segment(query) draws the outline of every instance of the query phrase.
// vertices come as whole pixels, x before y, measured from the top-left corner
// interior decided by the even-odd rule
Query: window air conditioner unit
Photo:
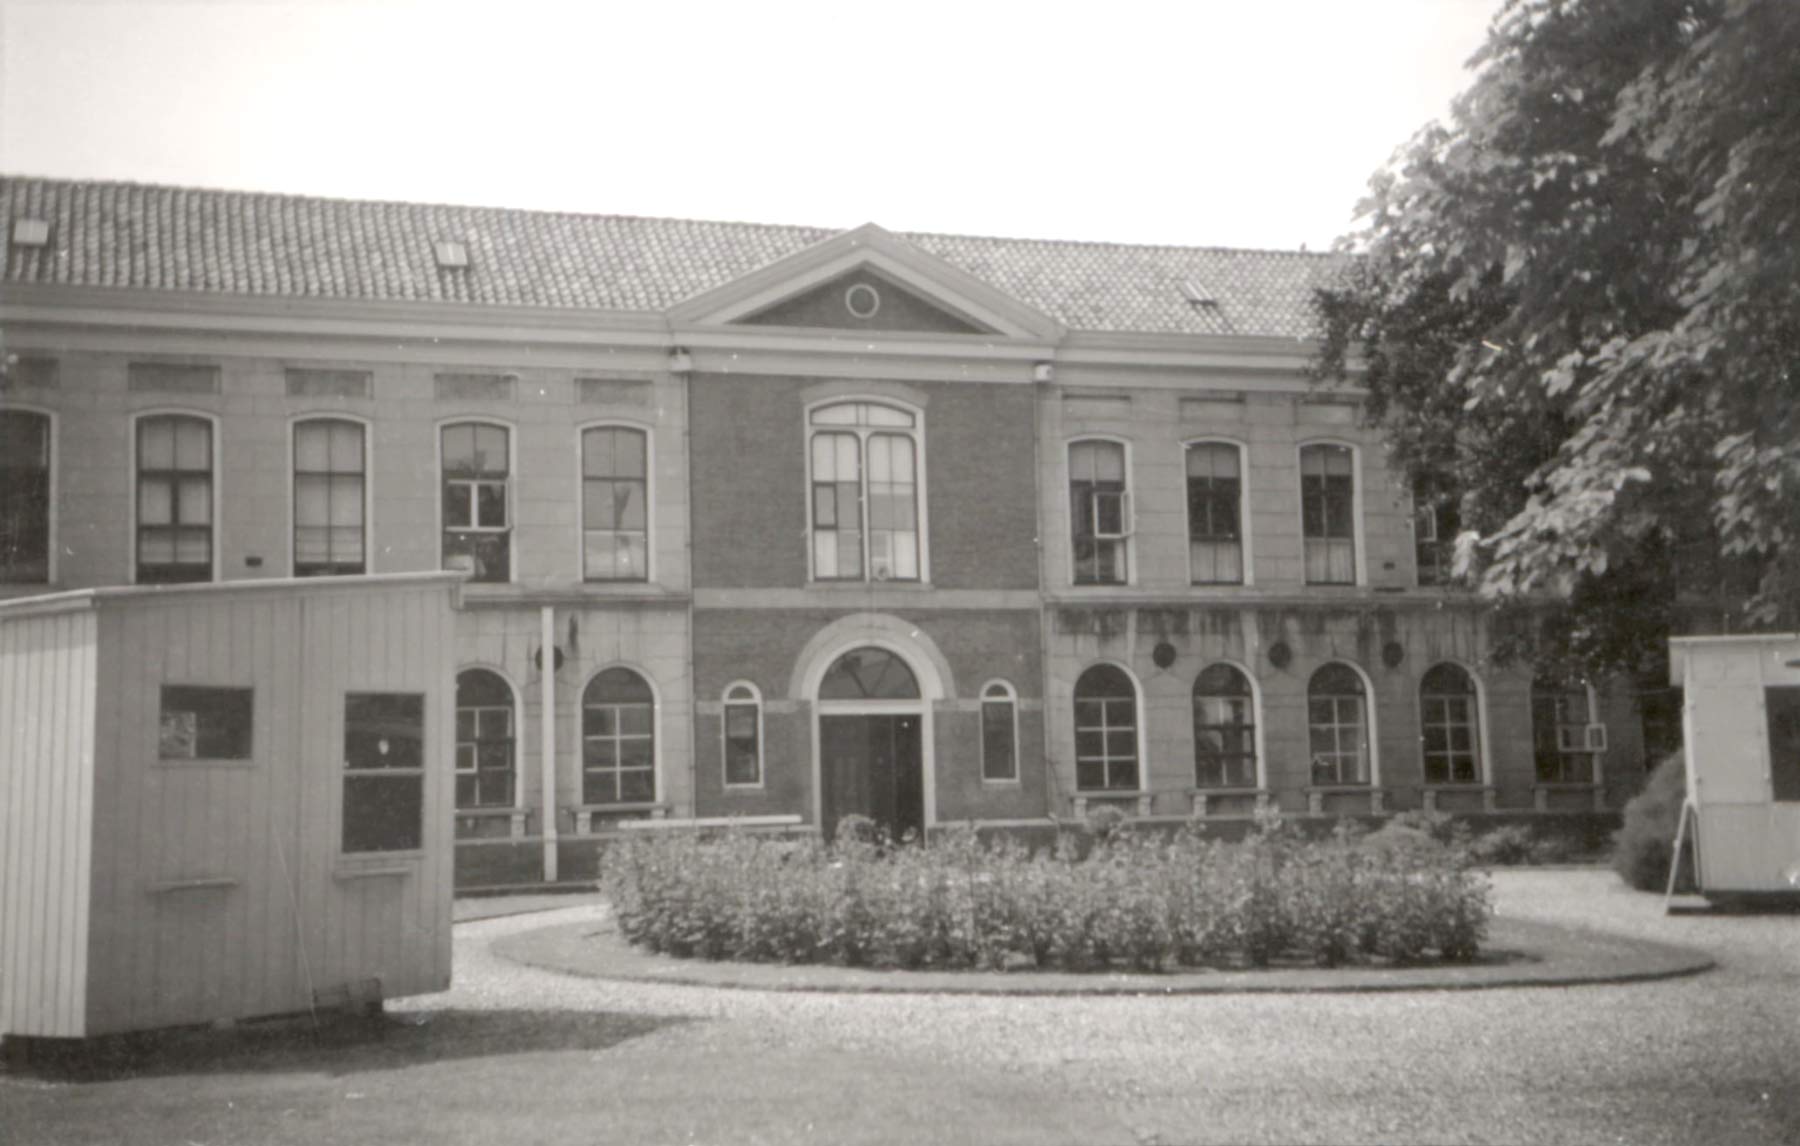
[[[1588,751],[1597,752],[1603,752],[1607,750],[1607,729],[1605,725],[1600,723],[1591,723],[1585,726],[1586,747]]]

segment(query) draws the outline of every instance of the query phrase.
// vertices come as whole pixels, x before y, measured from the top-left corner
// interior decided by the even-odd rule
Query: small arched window
[[[0,583],[40,583],[49,581],[51,498],[51,419],[46,414],[17,410],[0,410]]]
[[[1195,742],[1196,787],[1252,788],[1257,786],[1254,703],[1250,682],[1244,673],[1234,666],[1220,663],[1206,668],[1196,679],[1193,691],[1193,715]]]
[[[456,738],[455,761],[456,807],[460,809],[511,807],[515,805],[515,713],[511,690],[499,675],[484,669],[469,669],[458,674],[456,682]]]
[[[1446,663],[1432,667],[1421,680],[1421,731],[1424,782],[1428,784],[1475,784],[1481,780],[1478,732],[1478,698],[1474,682],[1467,672],[1457,665]]]
[[[762,709],[760,694],[754,686],[746,682],[736,682],[725,690],[722,709],[724,761],[724,784],[728,787],[759,787],[763,784]]]
[[[651,803],[655,798],[655,696],[646,681],[633,670],[620,667],[605,670],[592,679],[583,693],[583,804]]]
[[[1347,665],[1332,662],[1314,672],[1308,687],[1309,729],[1312,781],[1316,785],[1349,785],[1370,783],[1370,756],[1367,711],[1367,695],[1361,676]]]
[[[848,651],[834,663],[821,681],[819,695],[820,701],[841,700],[885,700],[918,699],[921,694],[917,681],[908,665],[899,656],[884,648],[869,646]]]
[[[1121,669],[1108,663],[1089,667],[1077,681],[1074,695],[1076,775],[1078,791],[1138,790],[1139,767],[1136,688],[1130,677]]]
[[[1017,697],[1011,685],[1003,681],[993,681],[983,689],[980,708],[982,764],[982,780],[993,782],[1009,782],[1018,780],[1018,752]]]

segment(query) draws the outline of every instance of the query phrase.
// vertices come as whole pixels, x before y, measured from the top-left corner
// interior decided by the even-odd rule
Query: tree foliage
[[[1345,242],[1360,255],[1341,284],[1317,297],[1325,337],[1315,374],[1325,381],[1354,377],[1368,389],[1367,416],[1386,433],[1394,465],[1415,484],[1459,502],[1458,572],[1491,596],[1516,604],[1551,597],[1562,603],[1541,658],[1594,672],[1638,666],[1656,651],[1679,610],[1699,599],[1742,612],[1733,623],[1794,624],[1800,597],[1800,226],[1800,4],[1771,0],[1511,0],[1495,20],[1448,122],[1424,127],[1371,182],[1362,229]]]

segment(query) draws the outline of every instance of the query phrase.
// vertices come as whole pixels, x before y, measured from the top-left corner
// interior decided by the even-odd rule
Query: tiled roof
[[[837,232],[821,228],[350,200],[135,184],[0,176],[0,212],[6,245],[5,282],[353,300],[433,301],[578,309],[658,311],[825,240]],[[1076,330],[1302,336],[1312,329],[1308,298],[1343,265],[1338,256],[1295,252],[1153,246],[903,233],[897,236]],[[433,244],[450,238],[468,243],[471,265],[465,270],[439,270]],[[39,218],[51,223],[46,247],[11,244],[14,219]],[[1189,282],[1212,303],[1190,301]]]

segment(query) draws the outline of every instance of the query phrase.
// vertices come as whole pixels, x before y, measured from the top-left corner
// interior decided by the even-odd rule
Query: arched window
[[[1434,666],[1422,678],[1420,686],[1423,770],[1424,782],[1428,784],[1473,784],[1481,781],[1478,733],[1478,699],[1474,682],[1466,671],[1454,664],[1445,663]]]
[[[642,581],[648,578],[648,436],[644,431],[622,426],[602,426],[585,429],[581,436],[583,487],[582,493],[584,577],[591,581]]]
[[[911,670],[899,656],[883,648],[870,646],[848,651],[834,663],[822,679],[819,690],[819,700],[883,700],[918,699],[921,695],[918,683]]]
[[[1234,584],[1244,582],[1242,511],[1243,482],[1240,449],[1232,443],[1202,442],[1189,445],[1186,450],[1187,493],[1191,579],[1196,584],[1222,583]]]
[[[512,692],[504,680],[486,669],[469,669],[458,674],[456,682],[456,741],[455,758],[456,808],[463,809],[515,806],[515,716]]]
[[[1117,666],[1102,663],[1088,668],[1076,682],[1074,697],[1077,789],[1083,791],[1138,790],[1139,779],[1136,688],[1129,676]]]
[[[1355,537],[1355,455],[1350,447],[1332,444],[1312,444],[1300,450],[1302,495],[1305,581],[1309,584],[1356,584]]]
[[[728,787],[759,787],[763,784],[762,759],[762,710],[761,697],[755,686],[745,682],[736,682],[725,690],[722,707],[724,759],[724,784]]]
[[[656,797],[655,766],[655,700],[647,681],[630,669],[616,667],[601,672],[592,679],[583,693],[583,804],[651,803]]]
[[[30,411],[0,410],[0,583],[41,583],[49,581],[51,493],[51,418],[47,415]]]
[[[1359,674],[1345,664],[1333,663],[1322,667],[1313,674],[1308,689],[1309,723],[1312,781],[1316,785],[1367,784],[1370,780],[1370,756],[1365,686]]]
[[[981,727],[982,777],[984,781],[1006,782],[1018,780],[1017,697],[1011,685],[1003,681],[993,681],[983,689],[980,708]]]
[[[511,533],[510,498],[510,433],[506,426],[479,422],[457,422],[441,427],[442,499],[442,567],[469,572],[477,582],[506,582],[510,580]]]
[[[293,568],[295,576],[363,574],[366,570],[365,516],[366,488],[365,428],[360,422],[339,418],[318,418],[296,422],[293,432]]]
[[[1125,584],[1128,580],[1128,542],[1130,530],[1129,493],[1125,445],[1102,438],[1072,441],[1069,446],[1069,485],[1073,555],[1073,580],[1075,584]]]
[[[1242,671],[1230,664],[1212,664],[1197,676],[1193,690],[1193,715],[1195,742],[1195,782],[1197,787],[1253,788],[1257,786],[1254,702],[1250,681]]]
[[[138,583],[202,582],[212,580],[215,542],[213,519],[214,487],[214,425],[209,419],[194,415],[164,414],[140,417],[136,427],[136,579]]]
[[[1604,726],[1597,722],[1591,687],[1579,681],[1557,682],[1539,678],[1533,682],[1531,697],[1532,727],[1536,776],[1540,783],[1595,783],[1598,753],[1604,745]]]
[[[812,576],[818,580],[918,581],[923,577],[919,521],[919,419],[912,411],[864,400],[817,406],[809,415],[809,449]]]

